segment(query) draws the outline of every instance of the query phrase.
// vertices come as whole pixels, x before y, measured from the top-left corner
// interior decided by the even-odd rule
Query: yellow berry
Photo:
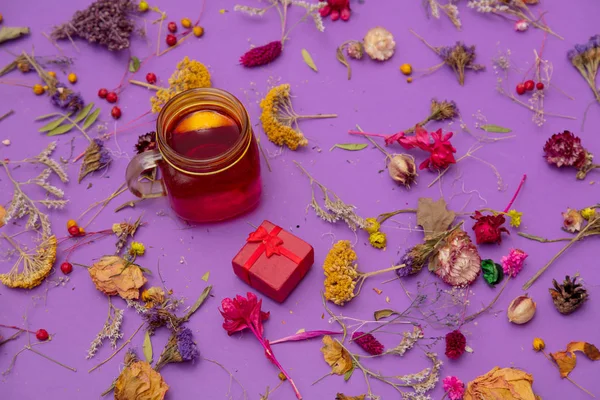
[[[70,73],[67,78],[69,82],[73,84],[77,82],[77,75],[74,73]]]
[[[412,83],[413,82],[413,78],[411,77],[409,77],[406,79],[407,83]]]
[[[33,91],[36,95],[40,95],[44,94],[45,90],[43,86],[40,84],[35,84],[33,87]]]
[[[53,71],[49,71],[48,74],[50,76],[53,78],[56,78],[57,76],[57,74]]]
[[[540,338],[534,338],[533,343],[533,347],[535,351],[540,351],[545,349],[545,342]]]
[[[77,226],[77,222],[75,220],[71,219],[67,221],[67,228],[70,228],[74,226]]]
[[[405,63],[400,66],[400,71],[405,75],[410,75],[412,72],[412,66],[409,64]]]
[[[183,18],[181,21],[181,25],[186,29],[191,27],[192,25],[192,24],[191,20],[187,18]]]
[[[148,2],[141,0],[138,6],[139,11],[144,12],[148,11],[149,7]]]
[[[83,227],[79,227],[79,233],[83,235],[84,233],[85,235],[85,229]]]
[[[196,26],[193,28],[193,32],[196,37],[200,37],[203,36],[204,32],[204,30],[203,28],[199,26]]]

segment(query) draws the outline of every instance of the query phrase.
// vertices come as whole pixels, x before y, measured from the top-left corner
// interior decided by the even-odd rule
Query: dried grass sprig
[[[457,30],[461,30],[462,24],[459,14],[458,7],[454,4],[458,0],[450,0],[445,4],[440,3],[438,0],[422,0],[423,7],[425,8],[428,17],[432,17],[439,20],[441,16],[440,11],[447,16],[450,21],[455,27]]]
[[[121,326],[123,321],[124,311],[113,306],[109,295],[108,298],[108,304],[109,306],[108,315],[103,327],[92,342],[88,351],[86,358],[87,359],[93,358],[98,350],[102,345],[105,339],[109,339],[113,349],[117,348],[117,341],[123,337]]]

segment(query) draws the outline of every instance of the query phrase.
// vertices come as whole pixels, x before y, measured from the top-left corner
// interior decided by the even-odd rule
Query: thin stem
[[[14,110],[10,109],[12,110],[10,110],[4,114],[0,116],[0,121],[1,121],[10,116],[13,114],[14,114]]]
[[[146,323],[142,323],[130,337],[117,349],[106,359],[94,367],[89,370],[88,373],[92,372],[103,365],[109,361],[115,356],[126,346],[130,343],[133,338],[142,328],[145,324]]]
[[[519,232],[518,235],[525,238],[543,243],[551,243],[565,241],[571,241],[572,239],[571,237],[567,238],[551,239],[549,239],[534,235],[525,233],[523,232]]]
[[[269,172],[273,172],[272,171],[269,160],[263,147],[259,137],[257,135],[256,137],[257,143],[262,156],[265,161],[266,164],[269,171]]]
[[[393,156],[389,153],[372,139],[369,135],[364,135],[367,139],[383,153],[387,157],[391,158]],[[356,125],[356,127],[359,132],[363,132],[363,131],[360,126]]]
[[[2,324],[0,324],[0,327],[22,331],[27,332],[34,334],[37,333],[32,331],[22,328],[15,326],[8,325]]]
[[[185,40],[191,36],[192,34],[192,32],[191,32],[184,36],[180,39],[178,41],[174,46],[170,46],[166,49],[161,52],[157,55],[159,57],[176,48],[180,46],[183,42]]]
[[[377,218],[378,222],[381,224],[390,218],[397,215],[401,213],[416,213],[418,209],[401,209],[388,213],[380,214]]]
[[[598,219],[594,219],[587,224],[584,229],[581,230],[576,237],[575,237],[548,262],[545,266],[538,270],[534,276],[526,282],[527,283],[523,286],[523,290],[529,289],[542,274],[551,266],[553,262],[557,259],[568,249],[576,242],[582,238],[587,230],[594,225],[596,225]]]
[[[218,362],[214,360],[203,357],[202,358],[203,360],[214,364],[218,366],[226,372],[230,377],[230,379],[234,381],[239,385],[243,392],[243,398],[247,400],[247,394],[246,390],[242,384],[240,382],[225,366]]]
[[[323,292],[321,292],[321,294],[322,302],[323,306],[327,312],[341,327],[343,331],[342,342],[344,342],[346,338],[347,334],[347,328],[346,326],[341,319],[332,312],[327,305],[327,303]]]
[[[295,114],[294,119],[316,119],[333,118],[337,118],[338,115],[336,114],[315,114],[313,115],[296,115]]]
[[[510,281],[510,276],[509,276],[500,290],[491,302],[485,307],[479,311],[469,316],[464,319],[464,323],[470,322],[480,315],[486,312],[494,306],[503,292],[507,286],[509,281]]]
[[[28,345],[29,346],[25,346],[26,349],[50,361],[58,365],[70,370],[74,372],[78,372],[75,368],[68,366],[57,361],[32,348],[32,347]]]
[[[514,102],[526,108],[531,111],[535,111],[535,109],[530,105],[520,100],[519,100],[511,94],[509,94],[502,89],[503,90],[499,90],[499,92],[510,99]],[[547,112],[543,110],[539,110],[540,113],[546,116],[556,117],[561,118],[572,120],[576,120],[577,118],[576,117],[559,114],[551,113]]]
[[[428,186],[428,188],[432,187],[436,182],[442,178],[444,174],[448,171],[450,167],[447,167],[445,170],[438,174],[438,175]],[[471,151],[457,159],[455,163],[456,164],[471,155]],[[479,149],[480,147],[477,149],[473,151],[475,151]]]
[[[590,392],[575,382],[570,378],[568,376],[564,377],[570,382],[581,390],[585,392],[592,397],[595,398],[595,395]],[[555,360],[547,354],[545,350],[541,349],[543,350],[541,350],[545,357],[553,364],[558,367],[558,366]]]
[[[6,339],[0,341],[0,346],[1,346],[10,341],[14,340],[24,332],[26,331],[24,330],[20,330],[14,334]]]
[[[139,86],[140,86],[155,90],[161,90],[166,88],[154,85],[144,82],[136,80],[129,80],[129,83]]]
[[[79,125],[79,124],[74,121],[66,115],[63,115],[64,118],[68,121],[82,133],[87,140],[88,140],[91,144],[92,140],[85,131]]]
[[[505,207],[504,213],[507,213],[510,209],[510,208],[516,199],[526,179],[526,174],[524,174],[516,191],[506,208]]]
[[[429,44],[426,40],[411,29],[408,30],[419,39],[428,47],[433,51],[437,53],[438,53],[438,50],[433,46]]]

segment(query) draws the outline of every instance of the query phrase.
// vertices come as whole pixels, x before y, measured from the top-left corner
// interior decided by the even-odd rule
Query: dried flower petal
[[[565,230],[572,233],[579,232],[582,228],[584,222],[584,218],[581,213],[577,210],[568,208],[567,211],[562,213],[563,221],[563,226]]]
[[[480,376],[468,384],[463,400],[497,399],[526,400],[536,400],[536,397],[532,390],[533,376],[521,370],[513,368],[500,368],[496,367],[484,375]]]
[[[431,260],[429,264],[429,269],[435,273],[447,283],[453,286],[463,286],[471,284],[478,276],[481,271],[481,259],[476,247],[471,241],[468,235],[463,230],[457,230],[449,236],[446,243]]]
[[[450,400],[462,400],[464,395],[465,390],[464,387],[464,383],[455,376],[447,376],[443,381],[443,388],[447,395]]]
[[[504,273],[509,276],[514,278],[522,270],[525,259],[529,256],[525,252],[519,249],[511,249],[508,255],[501,258],[502,266]]]
[[[159,373],[155,371],[149,363],[141,361],[136,361],[127,366],[121,373],[115,383],[115,387],[114,396],[115,400],[160,400],[164,399],[165,395],[169,388]]]
[[[353,368],[353,363],[350,354],[336,341],[330,336],[324,336],[322,340],[323,344],[321,351],[327,364],[332,367],[331,373],[339,375],[343,375]]]
[[[98,290],[108,295],[118,295],[124,299],[138,299],[140,295],[139,289],[147,282],[139,266],[127,262],[120,257],[116,256],[104,256],[99,261],[92,265],[88,270],[93,282]]]
[[[0,206],[0,228],[4,226],[6,223],[5,218],[7,214],[6,210],[1,204]]]
[[[545,144],[543,148],[547,162],[555,165],[558,167],[567,166],[571,166],[579,169],[583,167],[586,162],[588,153],[583,147],[581,143],[581,139],[568,131],[564,131],[564,132],[552,135]]]
[[[441,129],[435,132],[428,133],[427,131],[419,126],[415,128],[415,136],[407,136],[403,134],[395,135],[388,140],[396,140],[406,149],[418,148],[430,153],[430,157],[420,164],[419,169],[423,169],[428,168],[433,171],[443,170],[456,163],[454,155],[456,150],[449,141],[453,135],[451,131],[443,135]],[[429,137],[433,140],[433,144]]]
[[[269,313],[261,312],[262,300],[258,299],[255,294],[248,292],[246,299],[242,296],[238,295],[234,298],[226,298],[222,300],[220,313],[224,318],[223,328],[227,331],[229,336],[235,333],[251,327],[258,332],[261,337],[263,333],[263,328],[262,321],[269,319]]]

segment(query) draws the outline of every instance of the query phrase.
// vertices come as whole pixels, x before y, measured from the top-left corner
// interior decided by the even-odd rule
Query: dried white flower
[[[121,330],[122,321],[123,321],[124,310],[118,309],[112,305],[109,297],[109,311],[107,319],[101,331],[100,331],[92,342],[88,351],[86,358],[89,359],[93,357],[105,339],[109,339],[113,348],[117,347],[117,341],[123,337]]]
[[[386,29],[382,27],[376,27],[369,30],[363,40],[365,51],[372,59],[382,61],[388,60],[394,54],[396,45],[393,35]]]

